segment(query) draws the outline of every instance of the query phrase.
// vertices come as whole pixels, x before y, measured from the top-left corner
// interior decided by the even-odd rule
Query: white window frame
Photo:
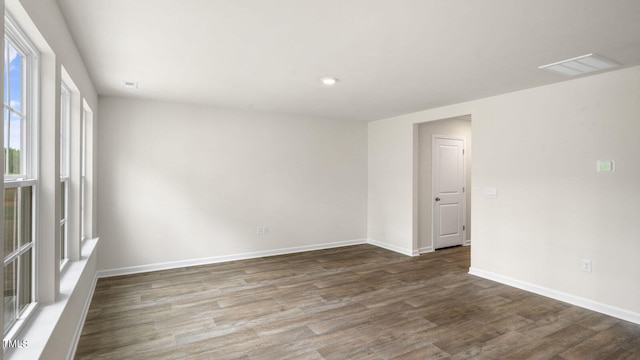
[[[16,180],[37,179],[38,141],[39,97],[38,99],[39,80],[39,54],[34,45],[19,27],[17,23],[9,13],[5,11],[5,39],[9,38],[13,46],[22,54],[26,57],[25,62],[26,88],[23,88],[24,95],[25,110],[28,110],[23,119],[22,130],[22,137],[21,146],[25,156],[21,156],[21,168],[24,172],[18,175],[4,175],[4,182]]]
[[[35,203],[36,191],[37,191],[36,180],[21,180],[19,181],[12,181],[4,183],[4,189],[17,189],[31,187],[32,206],[31,211],[31,231],[32,237],[31,241],[19,247],[18,250],[7,256],[5,256],[3,264],[5,267],[15,261],[17,262],[18,258],[31,250],[31,292],[31,301],[23,310],[19,309],[19,302],[17,300],[21,292],[22,283],[20,281],[20,274],[16,272],[16,301],[14,301],[16,318],[15,321],[8,330],[4,334],[6,338],[17,332],[22,325],[29,317],[37,304],[35,301],[35,263],[36,259],[35,252],[35,241],[34,241],[36,225],[35,219],[36,215]],[[22,223],[22,211],[17,211],[16,223]],[[22,226],[16,228],[16,235],[19,239],[22,235]],[[19,192],[16,204],[22,204]],[[19,272],[20,267],[18,263],[17,268]]]
[[[60,184],[62,192],[61,197],[61,203],[62,205],[60,217],[60,263],[61,269],[67,263],[68,257],[68,215],[69,201],[70,179],[70,134],[71,112],[71,92],[68,86],[63,82],[61,82],[60,110]]]
[[[19,248],[18,252],[4,259],[4,267],[31,249],[31,302],[21,311],[17,311],[15,321],[8,330],[4,332],[4,339],[11,339],[17,334],[33,313],[38,304],[36,295],[37,283],[38,258],[37,235],[38,222],[37,213],[37,197],[38,191],[37,187],[38,135],[39,104],[38,97],[39,85],[38,81],[39,53],[29,39],[23,32],[9,13],[5,11],[5,36],[2,40],[8,39],[13,46],[25,57],[24,68],[26,80],[23,86],[24,115],[22,127],[21,154],[21,175],[4,175],[4,188],[32,187],[31,241]],[[16,288],[17,293],[20,294],[20,275],[16,274],[17,283]]]
[[[30,177],[29,170],[30,159],[28,158],[30,146],[29,141],[29,123],[27,115],[30,109],[23,107],[29,104],[27,94],[29,90],[23,87],[21,97],[23,102],[21,112],[9,105],[5,104],[3,99],[3,110],[9,112],[9,118],[13,114],[20,117],[21,140],[20,143],[20,174],[9,174],[7,168],[10,164],[5,157],[5,173],[4,177],[5,181],[25,179]],[[22,70],[25,74],[26,78],[30,79],[28,59],[29,50],[25,47],[18,30],[13,28],[13,24],[8,21],[6,25],[4,41],[8,41],[13,48],[22,56],[27,60],[22,66]],[[9,60],[6,56],[3,42],[3,54],[6,66],[8,66]],[[5,88],[5,92],[9,89]],[[9,156],[9,151],[6,155]],[[6,94],[4,96],[11,96]]]
[[[86,173],[87,163],[87,137],[88,110],[83,106],[81,125],[81,155],[80,172],[81,176],[80,183],[80,190],[81,204],[80,215],[81,231],[80,236],[82,241],[88,238],[87,233],[87,193],[86,195],[87,187],[86,181],[87,181]]]

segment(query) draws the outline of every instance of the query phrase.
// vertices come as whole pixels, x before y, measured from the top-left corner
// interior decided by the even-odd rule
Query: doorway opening
[[[414,130],[416,142],[415,165],[416,170],[414,219],[417,226],[414,227],[414,247],[419,254],[453,246],[471,244],[471,178],[472,150],[471,115],[463,116],[417,124]]]

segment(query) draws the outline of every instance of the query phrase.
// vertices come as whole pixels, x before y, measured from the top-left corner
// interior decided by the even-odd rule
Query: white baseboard
[[[435,251],[433,247],[434,246],[427,246],[429,247],[425,247],[419,248],[419,254],[434,252]]]
[[[468,240],[464,240],[463,245],[464,246],[469,246],[471,245],[471,241],[469,238]]]
[[[178,268],[203,265],[255,258],[280,255],[301,252],[325,249],[355,245],[368,243],[367,239],[352,240],[312,245],[271,250],[220,256],[169,262],[120,268],[103,270],[98,271],[98,278],[117,276]]]
[[[372,239],[368,239],[367,242],[368,243],[372,245],[380,247],[385,249],[403,254],[409,256],[416,256],[420,255],[418,250],[414,250],[402,248],[397,246],[385,243]]]
[[[471,267],[469,270],[469,274],[477,276],[514,287],[540,295],[564,302],[624,320],[638,324],[640,324],[640,314],[630,311],[594,301],[548,288],[525,282],[490,272]]]

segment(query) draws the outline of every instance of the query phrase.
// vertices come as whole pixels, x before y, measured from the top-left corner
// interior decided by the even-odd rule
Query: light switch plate
[[[497,188],[485,188],[484,191],[485,196],[487,197],[496,198],[497,196]]]

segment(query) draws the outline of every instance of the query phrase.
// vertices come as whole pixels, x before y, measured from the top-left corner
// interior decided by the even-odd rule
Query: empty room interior
[[[495,0],[479,2],[452,0],[242,0],[0,0],[4,13],[4,129],[3,286],[4,359],[640,359],[640,2],[627,0]]]

